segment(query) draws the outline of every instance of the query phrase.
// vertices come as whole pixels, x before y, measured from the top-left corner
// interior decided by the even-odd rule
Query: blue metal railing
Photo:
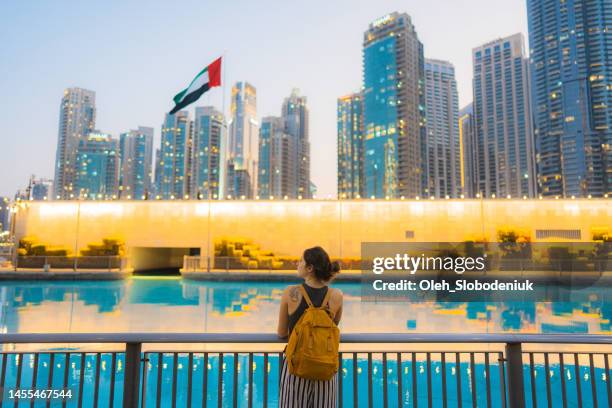
[[[410,406],[508,407],[541,406],[612,406],[610,359],[612,355],[612,336],[589,335],[473,334],[347,334],[343,335],[338,380],[339,406],[397,407]],[[197,334],[179,333],[175,334],[137,333],[112,334],[0,334],[0,344],[65,344],[59,349],[32,351],[18,349],[0,352],[0,389],[5,390],[1,406],[34,407],[34,399],[11,399],[7,392],[19,389],[69,389],[73,398],[59,401],[45,400],[45,405],[108,407],[181,407],[202,406],[233,407],[276,406],[282,353],[277,350],[264,350],[266,344],[282,343],[275,335],[217,333]],[[165,345],[163,350],[149,349],[160,343],[185,344],[223,344],[222,350],[193,351],[177,350]],[[83,351],[65,345],[100,343],[124,344],[119,350],[105,351],[101,349]],[[590,350],[558,349],[558,345],[590,345]],[[538,344],[547,350],[522,351],[523,344]],[[435,351],[427,344],[450,345],[442,351]],[[364,345],[363,350],[347,350],[357,344]],[[483,345],[498,344],[488,351]]]

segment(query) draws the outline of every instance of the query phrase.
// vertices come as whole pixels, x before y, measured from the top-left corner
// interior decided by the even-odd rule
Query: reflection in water
[[[5,282],[0,287],[0,326],[4,332],[261,332],[275,332],[280,295],[286,284],[266,282],[199,282],[183,280],[179,277],[137,277],[124,281],[102,282],[95,281],[35,282]],[[340,328],[345,332],[477,332],[571,333],[609,333],[612,329],[612,294],[606,289],[573,292],[572,299],[565,302],[473,302],[465,303],[447,302],[425,303],[385,302],[361,302],[361,286],[356,283],[339,283],[335,285],[345,293],[345,310]]]

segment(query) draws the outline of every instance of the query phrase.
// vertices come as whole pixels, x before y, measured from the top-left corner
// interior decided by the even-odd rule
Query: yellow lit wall
[[[136,248],[201,248],[201,255],[209,254],[215,240],[221,238],[249,238],[266,250],[274,251],[278,255],[299,256],[304,248],[318,244],[327,249],[333,257],[359,257],[361,241],[375,241],[452,242],[484,238],[494,242],[498,230],[510,228],[527,233],[536,242],[535,229],[580,229],[582,241],[590,241],[594,230],[607,230],[611,233],[612,207],[609,200],[521,200],[499,199],[489,200],[324,201],[175,201],[51,202],[28,202],[22,205],[17,214],[15,231],[18,237],[34,235],[45,244],[65,246],[75,251],[109,236],[124,239],[128,255]],[[406,239],[406,231],[414,231],[414,238]]]

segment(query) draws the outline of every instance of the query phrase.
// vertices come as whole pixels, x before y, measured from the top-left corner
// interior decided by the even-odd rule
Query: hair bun
[[[337,273],[340,271],[340,266],[339,262],[335,261],[331,262],[330,261],[330,266],[329,270],[332,274]]]

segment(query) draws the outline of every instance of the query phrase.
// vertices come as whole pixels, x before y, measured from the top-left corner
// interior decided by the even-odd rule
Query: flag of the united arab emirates
[[[176,105],[169,113],[173,114],[199,99],[201,95],[208,91],[211,87],[221,86],[221,57],[220,57],[202,70],[192,81],[188,87],[177,94],[173,99]]]

